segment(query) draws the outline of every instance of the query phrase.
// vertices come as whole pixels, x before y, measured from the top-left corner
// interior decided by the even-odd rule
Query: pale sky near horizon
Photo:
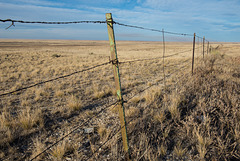
[[[121,23],[146,27],[161,30],[183,33],[193,34],[194,32],[201,37],[205,36],[207,40],[211,41],[228,42],[240,42],[240,0],[152,0],[113,0],[109,1],[105,0],[44,0],[0,0],[0,19],[9,19],[31,21],[69,21],[96,20],[105,21],[105,13],[112,13],[114,20]],[[61,39],[84,40],[108,40],[106,24],[79,24],[57,25],[31,24],[25,24],[15,23],[15,27],[13,26],[7,30],[6,29],[11,23],[4,23],[0,22],[0,38],[23,39]],[[115,25],[115,30],[116,40],[124,40],[161,41],[162,37],[161,33],[152,32]],[[186,37],[180,37],[172,35],[166,35],[167,41],[191,41],[192,38]]]

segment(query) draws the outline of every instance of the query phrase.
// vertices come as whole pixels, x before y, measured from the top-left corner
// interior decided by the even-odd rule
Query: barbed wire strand
[[[128,27],[135,28],[139,29],[152,31],[157,32],[163,33],[162,32],[164,31],[150,28],[143,27],[132,25],[125,24],[114,21],[113,22],[113,23],[118,25]],[[193,34],[182,33],[178,33],[174,32],[165,31],[163,32],[165,33],[174,35],[187,36],[193,36]]]
[[[141,89],[138,93],[134,94],[131,98],[130,96],[128,100],[126,103],[130,101],[129,100],[133,99],[133,98],[147,90],[153,87],[154,86],[158,85],[162,80],[163,82],[163,78],[159,80],[158,81],[158,82],[151,85],[152,86],[147,87],[142,90]],[[186,63],[185,65],[179,68],[173,72],[169,74],[166,75],[166,78],[168,78],[174,74],[178,72],[182,69],[186,67],[188,64]],[[186,60],[184,63],[187,62]],[[189,60],[191,60],[190,58]],[[124,96],[126,96],[125,94]]]
[[[162,57],[164,56],[159,56],[161,57],[157,57],[145,59],[141,59],[129,60],[121,62],[119,62],[120,66],[121,64],[130,63],[142,61],[155,60],[164,58]],[[173,57],[174,56],[188,52],[192,51],[192,49],[188,49],[190,50],[180,51],[182,52],[177,52],[177,53],[165,56],[164,57],[165,58]]]
[[[13,23],[8,27],[5,29],[9,29],[11,26],[15,26],[15,23],[19,23],[34,24],[72,24],[87,23],[96,23],[94,24],[99,23],[97,24],[108,23],[105,21],[77,21],[61,22],[54,22],[38,21],[27,21],[19,20],[5,19],[6,20],[0,19],[0,22],[9,22]]]
[[[135,97],[146,91],[154,86],[160,85],[158,84],[163,81],[163,77],[162,79],[158,80],[158,82],[153,84],[152,85],[145,88],[134,94],[132,95],[134,96],[129,97],[127,102],[124,103],[127,103],[128,102]],[[168,78],[175,73],[179,71],[185,67],[187,66],[185,65],[184,67],[180,67],[177,71],[176,69],[175,71],[171,73],[166,75],[166,78]],[[126,96],[127,98],[127,95],[123,95]]]
[[[0,97],[11,94],[27,89],[43,84],[54,81],[60,79],[68,77],[73,75],[76,74],[83,72],[99,67],[106,65],[112,62],[113,61],[108,61],[110,62],[107,62],[93,66],[82,70],[78,71],[65,75],[58,77],[48,80],[33,84],[29,86],[23,87],[16,90],[1,94],[0,93]]]
[[[196,37],[203,40],[203,37],[201,37],[197,35],[196,36]]]
[[[92,117],[89,118],[80,125],[76,125],[70,132],[62,137],[52,144],[46,148],[41,152],[34,157],[29,161],[31,161],[35,160],[35,159],[47,151],[51,148],[53,147],[63,140],[77,130],[83,126],[88,122],[94,118],[94,117],[98,117],[97,116],[108,108],[113,106],[114,104],[114,108],[116,106],[119,101],[117,101],[107,106],[101,110],[96,114]]]
[[[33,85],[28,86],[20,88],[16,90],[1,94],[0,93],[0,97],[11,94],[27,89],[43,84],[54,81],[60,79],[68,77],[78,73],[84,72],[98,67],[106,65],[113,62],[114,61],[110,61],[105,63],[104,63],[91,67],[85,69],[80,71],[78,71],[65,75],[55,78],[48,80],[33,84]],[[140,61],[145,61],[150,60],[161,59],[164,57],[160,56],[162,57],[158,57],[147,59],[140,59],[127,61],[121,62],[119,62],[119,64],[130,63]],[[182,51],[171,55],[165,56],[165,58],[166,58],[178,55],[183,53],[192,51],[192,49],[184,51]]]
[[[58,21],[53,22],[41,21],[27,21],[19,20],[5,19],[0,19],[0,22],[9,22],[13,23],[8,27],[5,29],[9,29],[11,26],[15,26],[15,23],[19,23],[34,24],[72,24],[89,23],[100,24],[107,23],[107,21],[70,21],[64,22]],[[157,32],[163,32],[162,30],[155,29],[149,28],[133,25],[125,24],[114,21],[113,22],[114,24],[127,27],[135,28],[139,29],[152,31]],[[184,36],[193,36],[193,34],[183,33],[172,32],[168,31],[164,31],[165,32],[164,33],[168,34]],[[203,38],[197,35],[195,36],[202,39],[204,39]],[[206,41],[208,41],[207,39]]]
[[[170,69],[170,70],[176,67],[178,67],[183,64],[186,64],[184,66],[185,68],[188,64],[186,63],[192,59],[188,59],[186,60],[185,60],[180,63],[172,65],[164,66],[167,68],[165,69]],[[151,80],[153,79],[149,78],[149,76],[152,77],[150,76],[154,74],[149,74],[148,76],[142,77],[141,78],[142,81],[145,81],[145,84],[149,83],[148,82],[146,78],[150,79]],[[132,89],[127,92],[133,91],[131,90],[133,89],[137,89],[134,87],[130,88],[127,89]],[[164,79],[162,79],[158,81],[158,83],[162,81]],[[137,76],[141,76],[141,74],[136,74],[138,75],[134,75]],[[123,95],[126,96],[126,94]],[[162,72],[161,70],[160,72]],[[124,87],[124,84],[123,85]]]
[[[11,22],[16,23],[14,22],[21,23],[30,23],[35,24],[33,23],[46,24],[72,24],[76,23],[74,24],[79,23],[106,23],[106,21],[76,21],[60,22],[54,22],[38,21],[30,21],[16,20],[8,19],[4,20],[0,19],[0,22]]]

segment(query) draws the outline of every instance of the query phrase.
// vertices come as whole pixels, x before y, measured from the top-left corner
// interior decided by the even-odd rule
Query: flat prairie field
[[[123,148],[117,104],[118,100],[115,87],[112,63],[110,63],[110,47],[108,41],[53,40],[22,40],[0,39],[0,160],[100,160],[124,160],[127,154]],[[128,137],[129,150],[130,155],[138,160],[229,160],[240,159],[240,49],[240,43],[216,43],[204,44],[197,42],[195,46],[193,73],[192,66],[193,46],[192,42],[165,42],[165,48],[162,42],[138,41],[117,41],[116,46],[118,57],[121,86],[124,103]]]

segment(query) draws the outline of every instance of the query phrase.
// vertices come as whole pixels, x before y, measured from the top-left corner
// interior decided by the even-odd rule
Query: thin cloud
[[[193,33],[195,32],[202,36],[208,36],[214,39],[222,38],[224,34],[228,34],[230,40],[233,36],[232,42],[238,40],[235,35],[239,35],[239,24],[236,23],[240,21],[240,2],[236,0],[226,1],[228,0],[212,0],[208,1],[202,0],[198,1],[178,0],[139,0],[135,1],[125,0],[120,0],[108,2],[106,0],[100,1],[94,0],[90,1],[86,0],[72,1],[63,0],[59,1],[37,0],[14,0],[6,2],[7,1],[0,0],[1,14],[1,19],[8,19],[6,18],[25,20],[52,21],[64,21],[87,20],[105,20],[105,13],[112,12],[114,20],[127,24],[147,27],[161,30],[163,28],[167,31],[171,31],[185,33]],[[120,37],[124,38],[124,32],[130,32],[139,33],[145,35],[152,35],[149,31],[128,28],[116,25],[115,27],[116,31],[123,35]],[[35,28],[39,28],[47,29],[47,26],[41,25],[16,24],[16,28],[21,27],[26,29]],[[92,29],[91,35],[94,35],[96,29],[98,29],[98,26],[92,25],[88,26],[84,25],[77,25],[81,29]],[[52,26],[48,28],[75,28],[71,25],[66,25],[63,27],[60,24],[59,27],[55,26]],[[9,24],[0,23],[0,28],[6,28]],[[104,32],[105,28],[99,28]],[[129,38],[129,36],[125,35],[125,39]]]
[[[9,2],[7,3],[16,4],[26,4],[30,5],[31,3],[31,5],[46,6],[63,6],[64,4],[65,3],[54,2],[50,1],[52,2],[45,0],[12,0]],[[7,1],[3,1],[1,0],[0,2],[5,2]]]

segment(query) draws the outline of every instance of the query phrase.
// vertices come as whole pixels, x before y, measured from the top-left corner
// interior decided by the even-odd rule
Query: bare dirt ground
[[[239,110],[240,106],[239,96],[240,92],[240,43],[211,43],[211,52],[205,51],[204,61],[201,44],[196,44],[194,71],[193,77],[191,72],[192,48],[192,42],[167,42],[164,63],[162,58],[163,46],[161,42],[143,42],[117,41],[117,48],[119,61],[123,96],[125,102],[126,115],[130,152],[134,160],[235,160],[240,159],[240,114]],[[125,155],[123,151],[118,114],[118,110],[113,104],[117,101],[112,68],[112,64],[109,64],[52,81],[6,95],[0,97],[0,159],[5,160],[28,160],[33,158],[47,147],[51,145],[78,126],[76,130],[63,140],[35,159],[40,160],[124,160]],[[110,49],[108,41],[81,41],[59,40],[0,40],[0,95],[9,92],[44,81],[86,69],[109,61]],[[94,129],[90,134],[86,133],[87,128]],[[163,65],[165,73],[166,81],[164,86]]]

